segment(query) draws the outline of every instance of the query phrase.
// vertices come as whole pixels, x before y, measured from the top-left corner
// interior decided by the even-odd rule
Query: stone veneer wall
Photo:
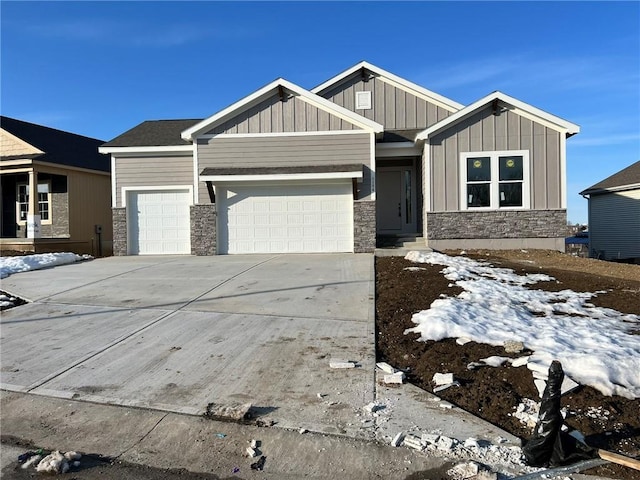
[[[354,207],[353,211],[354,219],[354,253],[369,253],[374,251],[376,246],[376,201],[354,201]]]
[[[113,228],[113,256],[122,256],[128,254],[127,237],[127,231],[126,208],[112,208]]]
[[[216,255],[217,243],[217,238],[216,223],[217,213],[215,204],[198,204],[190,206],[191,238],[191,255]]]
[[[450,239],[506,239],[529,238],[557,238],[565,236],[567,219],[566,210],[562,210],[478,211],[432,212],[427,213],[427,238],[431,240]]]

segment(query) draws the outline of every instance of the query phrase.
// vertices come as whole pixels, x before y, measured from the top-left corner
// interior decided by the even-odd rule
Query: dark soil
[[[490,367],[467,371],[467,364],[492,355],[517,357],[523,354],[506,354],[504,348],[470,342],[460,347],[454,339],[420,342],[417,334],[404,334],[405,330],[414,326],[411,320],[412,314],[429,308],[432,302],[442,295],[455,296],[463,291],[441,275],[442,265],[419,264],[426,270],[408,271],[402,269],[417,265],[399,257],[376,258],[376,318],[378,359],[406,371],[409,382],[432,392],[431,379],[435,373],[453,373],[462,385],[438,392],[439,396],[525,440],[531,436],[532,431],[511,415],[523,398],[538,399],[531,372],[525,367]],[[555,252],[533,251],[511,252],[468,252],[467,257],[488,260],[494,266],[513,269],[518,273],[547,273],[558,281],[539,283],[529,287],[551,291],[567,289],[585,292],[607,291],[590,300],[593,304],[627,313],[640,314],[640,266],[613,263],[573,257]],[[567,424],[583,433],[590,446],[620,453],[632,457],[640,456],[640,399],[630,400],[617,396],[607,397],[590,387],[582,386],[562,397],[562,405],[568,409]],[[588,472],[624,480],[638,480],[640,472],[616,465],[609,464]]]

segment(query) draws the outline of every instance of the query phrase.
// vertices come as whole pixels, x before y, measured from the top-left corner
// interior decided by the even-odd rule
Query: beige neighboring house
[[[2,214],[0,228],[1,233],[0,246],[4,250],[17,250],[37,253],[63,251],[103,256],[112,254],[112,230],[110,200],[110,166],[108,156],[97,153],[102,141],[3,116],[0,119],[0,166]]]
[[[637,162],[579,193],[588,199],[589,247],[591,257],[607,260],[621,260],[640,264],[640,161]]]
[[[566,228],[566,139],[580,131],[578,126],[500,92],[494,92],[466,106],[363,61],[309,90],[280,78],[206,119],[146,121],[104,144],[99,151],[111,155],[113,186],[114,254],[197,254],[349,252],[373,252],[377,240],[410,239],[433,248],[549,248],[563,251]]]

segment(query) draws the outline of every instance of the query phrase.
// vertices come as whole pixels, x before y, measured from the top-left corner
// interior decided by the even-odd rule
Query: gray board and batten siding
[[[371,152],[370,133],[337,134],[314,135],[239,137],[229,136],[198,140],[198,157],[199,171],[209,168],[228,168],[272,167],[364,164],[363,182],[359,184],[361,200],[370,197],[370,164]],[[205,185],[201,183],[199,189],[199,203],[210,203],[209,195]]]
[[[189,151],[187,155],[181,156],[176,155],[168,156],[132,157],[122,157],[116,158],[115,165],[116,197],[116,207],[122,207],[122,187],[176,186],[193,185],[193,155]]]
[[[388,130],[424,129],[449,116],[452,112],[383,81],[374,76],[365,81],[359,73],[334,86],[318,94],[334,103],[383,125]],[[355,109],[355,92],[371,91],[371,109]]]
[[[531,188],[531,209],[537,210],[558,209],[563,208],[561,202],[562,177],[561,170],[561,133],[510,111],[503,112],[494,116],[490,106],[430,138],[429,164],[430,192],[431,211],[435,212],[460,210],[460,179],[459,165],[460,153],[469,152],[517,150],[528,150]]]
[[[306,102],[295,96],[285,96],[283,101],[277,94],[213,128],[208,134],[244,134],[295,132],[348,130],[359,130],[360,128],[341,118]]]

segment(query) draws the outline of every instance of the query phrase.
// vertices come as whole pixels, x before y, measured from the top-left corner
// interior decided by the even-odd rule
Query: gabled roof
[[[359,127],[372,132],[379,133],[383,131],[383,126],[308,91],[282,78],[278,78],[260,89],[208,118],[185,130],[182,134],[182,139],[192,141],[198,136],[254,106],[273,95],[281,88],[304,101],[345,120]]]
[[[463,105],[398,76],[381,68],[364,61],[362,61],[314,88],[310,92],[319,94],[338,84],[363,68],[371,72],[380,77],[383,81],[385,80],[423,99],[439,105],[452,112],[456,112],[464,107]]]
[[[190,143],[181,137],[181,133],[186,129],[202,121],[202,119],[180,119],[176,120],[155,120],[145,121],[102,145],[102,148],[117,147],[167,146],[190,145]]]
[[[633,164],[601,181],[581,192],[580,195],[586,195],[611,192],[633,189],[640,189],[640,161],[638,161]]]
[[[531,119],[540,122],[548,124],[557,130],[564,132],[568,136],[579,133],[580,127],[561,118],[539,109],[499,91],[495,91],[424,130],[416,136],[416,140],[424,140],[433,135],[467,118],[493,102],[498,102],[499,106],[510,106],[518,113]]]
[[[108,157],[99,153],[98,148],[103,142],[103,140],[87,137],[3,116],[0,116],[0,128],[44,153],[37,155],[28,155],[38,161],[108,172],[110,171],[110,162]]]

